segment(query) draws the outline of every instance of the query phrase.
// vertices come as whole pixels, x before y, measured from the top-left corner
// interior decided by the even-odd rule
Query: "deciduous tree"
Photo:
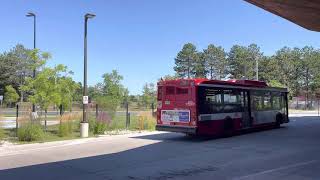
[[[9,85],[5,87],[4,102],[11,106],[12,106],[12,103],[17,102],[19,98],[19,96],[15,89],[10,85]]]

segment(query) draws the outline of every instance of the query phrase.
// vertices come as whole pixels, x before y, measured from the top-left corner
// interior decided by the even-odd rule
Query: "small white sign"
[[[0,101],[4,100],[3,99],[3,95],[0,95]]]
[[[83,96],[83,104],[88,104],[88,96]]]

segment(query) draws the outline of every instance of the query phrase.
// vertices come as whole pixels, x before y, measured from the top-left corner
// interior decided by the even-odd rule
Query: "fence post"
[[[99,111],[98,112],[99,108],[97,103],[96,105],[96,111],[95,116],[96,114],[96,119],[98,119]]]
[[[59,107],[60,112],[60,116],[64,115],[63,114],[63,106],[62,103]]]
[[[129,111],[128,116],[128,127],[130,127],[130,123],[131,113]]]
[[[20,105],[16,104],[16,135],[18,135],[18,130],[19,126],[18,122],[19,110],[19,106]]]
[[[128,107],[128,102],[126,102],[126,129],[128,129],[130,121],[129,123],[129,115],[130,117]]]
[[[145,117],[141,116],[139,116],[139,131],[142,132],[140,131],[144,130],[144,123]]]
[[[318,118],[319,116],[319,97],[318,99]]]

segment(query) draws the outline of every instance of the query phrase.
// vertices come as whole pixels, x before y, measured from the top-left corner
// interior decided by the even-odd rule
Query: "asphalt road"
[[[187,137],[182,134],[168,133],[146,133],[131,135],[124,135],[50,143],[29,145],[0,147],[0,180],[17,180],[26,179],[37,180],[52,179],[81,180],[88,179],[92,180],[99,179],[131,179],[135,180],[150,179],[160,180],[165,179],[179,179],[183,180],[194,179],[217,179],[221,180],[226,179],[239,180],[260,179],[264,180],[281,179],[299,180],[308,179],[320,179],[320,117],[291,117],[291,122],[278,129],[268,130],[240,135],[227,138],[208,139]]]

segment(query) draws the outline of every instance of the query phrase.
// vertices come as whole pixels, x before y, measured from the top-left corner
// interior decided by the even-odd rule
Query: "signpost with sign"
[[[88,96],[83,96],[83,104],[88,104],[89,100]]]
[[[2,107],[3,101],[3,95],[0,95],[0,104]]]

